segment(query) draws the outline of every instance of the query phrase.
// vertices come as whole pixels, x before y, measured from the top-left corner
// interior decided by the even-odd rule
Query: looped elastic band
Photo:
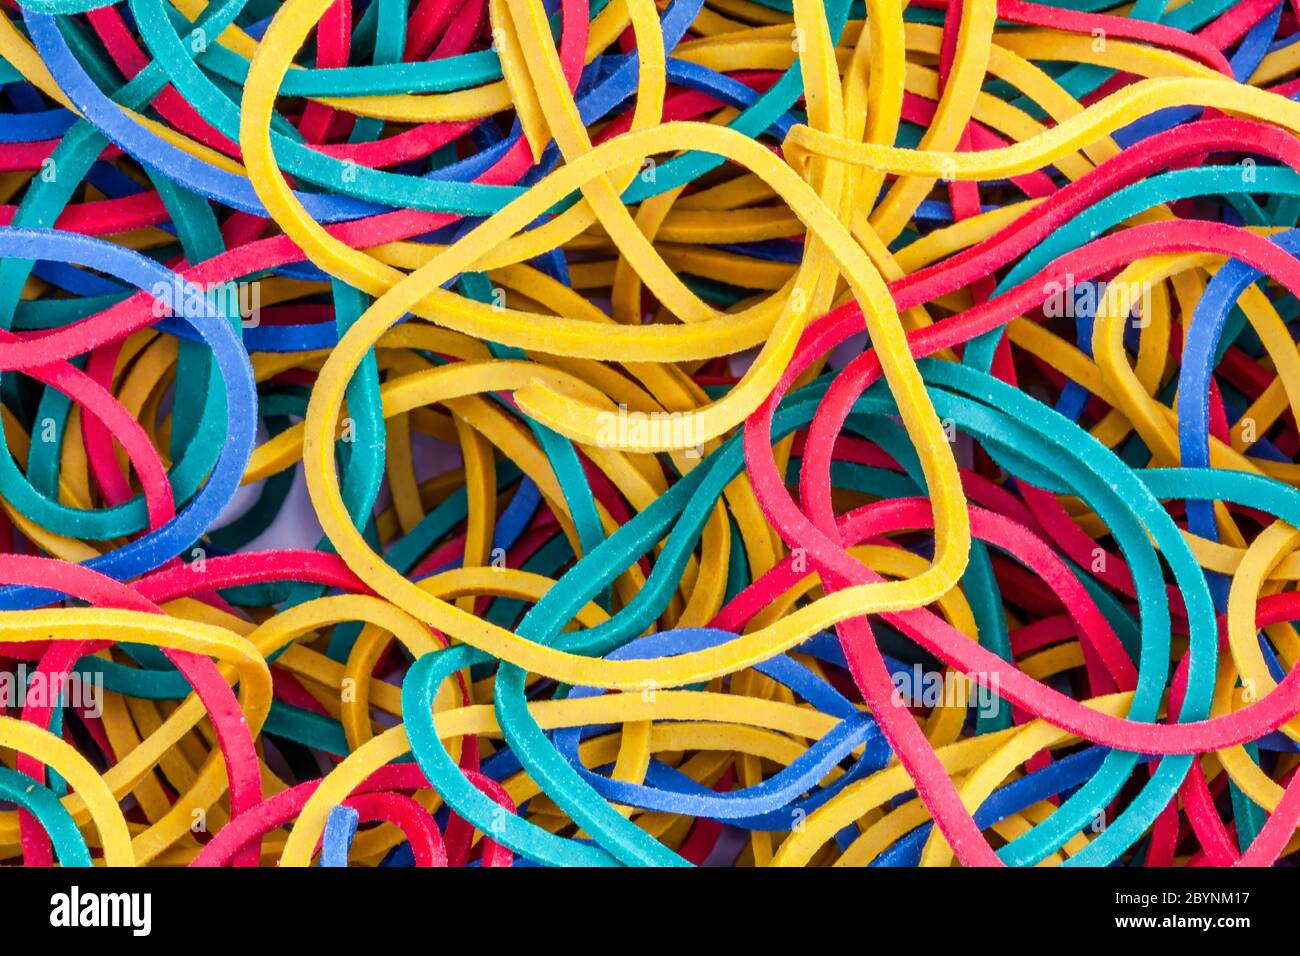
[[[1300,360],[1292,328],[1300,316],[1300,22],[1279,0],[1044,4],[1028,0],[670,0],[290,0],[272,8],[243,0],[27,0],[0,12],[0,802],[0,862],[34,866],[1278,866],[1300,855]]]

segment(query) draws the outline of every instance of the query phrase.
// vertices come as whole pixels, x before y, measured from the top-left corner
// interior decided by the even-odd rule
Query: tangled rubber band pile
[[[1300,103],[1300,6],[1281,0],[664,0],[5,0],[0,15],[0,585],[0,861],[60,865],[1273,865],[1300,854],[1300,429]]]

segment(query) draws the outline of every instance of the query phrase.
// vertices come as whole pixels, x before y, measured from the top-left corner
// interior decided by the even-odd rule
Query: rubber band
[[[0,860],[31,866],[821,866],[1274,866],[1300,854],[1300,603],[1300,390],[1293,323],[1300,317],[1300,161],[1295,12],[1274,0],[1109,3],[675,0],[487,0],[224,2],[24,0],[0,16],[0,794]]]

